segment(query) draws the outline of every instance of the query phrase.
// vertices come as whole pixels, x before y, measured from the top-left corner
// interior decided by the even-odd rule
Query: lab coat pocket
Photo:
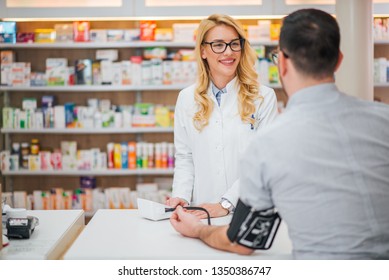
[[[239,151],[241,155],[244,152],[248,145],[251,141],[256,131],[256,129],[250,124],[249,124],[246,123],[241,125],[239,130],[240,140]]]

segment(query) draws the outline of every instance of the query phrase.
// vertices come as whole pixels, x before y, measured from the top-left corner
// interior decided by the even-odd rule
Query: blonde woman
[[[176,165],[174,173],[173,190],[172,198],[168,199],[166,204],[174,207],[178,205],[192,205],[204,207],[212,217],[224,216],[233,211],[239,196],[239,172],[245,172],[239,169],[239,159],[257,129],[261,128],[272,121],[277,116],[277,103],[275,94],[273,90],[258,83],[258,76],[254,68],[256,57],[255,53],[247,41],[243,30],[236,20],[226,15],[214,14],[201,21],[198,31],[195,50],[198,70],[197,83],[184,89],[178,95],[175,112],[174,142],[176,149]],[[193,211],[197,216],[204,217],[206,213],[199,211]]]

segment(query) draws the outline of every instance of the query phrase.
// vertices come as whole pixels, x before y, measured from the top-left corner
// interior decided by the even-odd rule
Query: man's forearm
[[[199,239],[211,247],[221,250],[246,255],[250,254],[254,251],[236,243],[231,243],[227,236],[228,225],[225,226],[205,226],[201,228],[199,235]]]

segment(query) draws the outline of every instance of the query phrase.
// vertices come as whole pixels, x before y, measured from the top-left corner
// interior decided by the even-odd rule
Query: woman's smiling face
[[[228,80],[232,80],[236,75],[236,70],[240,60],[241,56],[241,51],[232,51],[229,45],[223,53],[218,54],[214,53],[212,49],[210,44],[204,44],[202,47],[202,53],[201,51],[202,58],[207,60],[209,66],[210,72],[211,77],[221,77],[228,78]],[[237,32],[233,27],[222,24],[210,29],[205,37],[204,42],[222,42],[229,43],[234,40],[239,39],[239,36]]]

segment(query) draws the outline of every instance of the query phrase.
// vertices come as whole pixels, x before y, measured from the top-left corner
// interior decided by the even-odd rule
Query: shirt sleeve
[[[240,198],[245,204],[250,206],[257,210],[261,210],[274,207],[274,204],[272,198],[271,191],[266,178],[267,174],[266,174],[268,166],[266,164],[268,160],[273,160],[267,155],[266,148],[262,144],[257,134],[249,145],[240,161],[241,169],[242,171],[240,177]]]
[[[190,117],[185,109],[185,105],[183,101],[183,93],[181,92],[178,97],[175,109],[174,136],[174,141],[176,153],[175,154],[175,167],[174,172],[172,196],[182,198],[190,203],[192,199],[192,195],[194,182],[194,166],[192,154],[192,147],[191,147],[188,133],[188,129],[185,124],[188,123],[186,119]]]

